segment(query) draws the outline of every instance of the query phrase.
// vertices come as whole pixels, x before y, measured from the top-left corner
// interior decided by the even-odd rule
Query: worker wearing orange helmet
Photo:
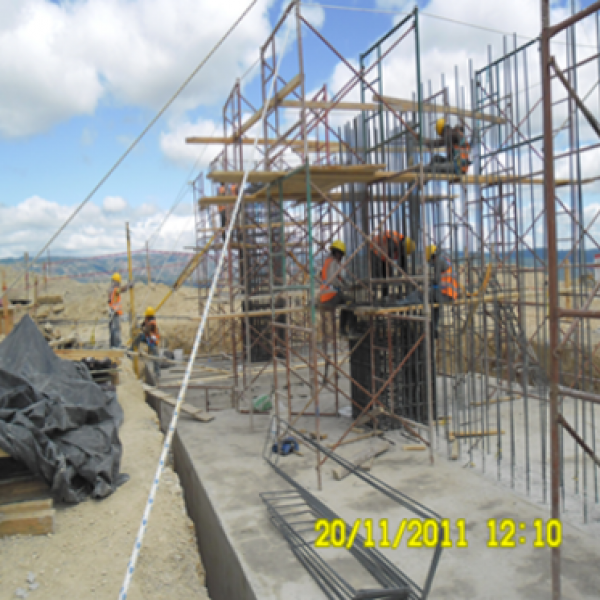
[[[346,305],[350,303],[350,299],[343,291],[349,287],[348,283],[343,275],[341,262],[346,253],[346,247],[343,241],[337,240],[331,244],[330,248],[331,254],[326,258],[321,271],[320,302],[322,307],[334,307],[338,305]],[[347,335],[353,333],[349,329],[350,321],[352,314],[350,311],[342,309],[340,316],[340,334]]]
[[[383,255],[384,253],[398,265],[403,271],[407,271],[407,257],[413,253],[415,249],[415,244],[413,240],[395,231],[383,231],[385,232],[373,236],[371,247],[373,259],[373,268],[372,275],[374,279],[382,278],[385,279],[390,278],[392,271],[391,266]],[[382,297],[388,296],[388,285],[382,285]]]
[[[117,348],[121,347],[121,341],[120,318],[123,314],[122,301],[122,294],[135,285],[131,282],[125,286],[121,286],[121,275],[116,271],[111,278],[111,285],[108,293],[109,315],[109,348]]]
[[[439,304],[455,301],[458,297],[459,288],[458,283],[453,276],[453,271],[451,262],[445,253],[438,249],[436,245],[431,245],[426,248],[426,259],[430,266],[430,273],[433,302]],[[438,338],[438,330],[440,311],[439,306],[433,309],[432,317],[434,333],[434,337]]]
[[[434,155],[430,164],[423,168],[425,172],[461,175],[465,175],[471,165],[470,154],[471,147],[465,135],[464,126],[460,125],[453,127],[446,123],[445,118],[439,118],[436,122],[436,132],[439,139],[425,140],[425,144],[431,148],[445,148],[446,152],[446,156],[438,155]]]

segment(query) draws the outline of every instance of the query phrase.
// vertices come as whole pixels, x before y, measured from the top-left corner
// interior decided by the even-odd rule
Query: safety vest
[[[147,322],[150,324],[150,333],[146,335],[146,343],[150,346],[157,346],[160,339],[158,328],[155,319],[151,319]]]
[[[470,145],[463,136],[458,144],[454,144],[453,149],[453,160],[455,167],[455,172],[458,174],[466,174],[470,164]]]
[[[233,184],[232,186],[231,184],[230,191],[231,195],[233,195],[237,196],[238,190],[238,189],[237,185]]]
[[[218,189],[218,195],[222,196],[226,195],[226,187],[223,185],[221,185]]]
[[[111,292],[109,303],[110,308],[118,315],[123,315],[122,307],[121,296],[119,287],[114,287]]]
[[[452,277],[452,268],[450,265],[447,270],[442,273],[440,283],[441,293],[447,296],[453,300],[456,300],[458,296],[458,284],[456,280]]]
[[[326,283],[327,279],[327,275],[329,267],[335,260],[331,255],[325,261],[321,273],[321,277],[322,283],[320,287],[320,295],[321,302],[326,302],[332,299],[337,293],[334,287],[330,283]]]
[[[387,252],[388,242],[392,240],[396,250],[390,258],[395,259],[399,259],[400,250],[404,236],[394,231],[385,231],[381,234],[379,234],[372,238],[374,243],[381,247]],[[379,258],[380,254],[379,250],[371,243],[371,248],[374,255]]]

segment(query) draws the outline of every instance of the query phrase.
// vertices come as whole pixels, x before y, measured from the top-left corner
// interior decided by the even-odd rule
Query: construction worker
[[[226,226],[227,222],[227,209],[228,209],[227,205],[218,205],[218,212],[220,216],[220,226],[223,230],[222,235],[223,242],[226,236],[225,231]],[[227,188],[224,183],[221,183],[218,189],[218,196],[227,196]]]
[[[434,155],[430,164],[423,168],[425,172],[461,175],[466,174],[471,163],[470,158],[470,151],[471,147],[465,136],[464,128],[461,124],[453,127],[447,124],[444,118],[439,118],[436,122],[436,132],[439,138],[435,140],[425,140],[425,144],[432,148],[445,148],[446,152],[446,156],[438,155]]]
[[[122,305],[121,294],[124,293],[133,286],[133,281],[125,286],[121,286],[121,275],[116,271],[112,276],[108,297],[109,311],[109,343],[111,348],[117,348],[121,347],[121,341],[120,318],[123,314]]]
[[[373,244],[371,245],[373,260],[373,278],[381,278],[386,279],[391,278],[392,270],[389,266],[388,262],[378,248],[382,248],[385,254],[398,264],[403,271],[407,271],[407,256],[411,255],[415,249],[415,242],[410,238],[402,235],[395,231],[385,231],[372,237]],[[382,297],[388,297],[388,285],[382,285]]]
[[[156,313],[154,307],[148,306],[144,314],[144,320],[140,326],[141,332],[135,339],[132,344],[130,350],[133,350],[138,347],[140,343],[145,343],[148,348],[148,354],[154,356],[158,356],[158,346],[160,339],[156,318]],[[153,362],[153,370],[157,384],[160,377],[160,365],[158,359]]]
[[[349,287],[347,282],[342,273],[342,269],[341,262],[346,253],[346,248],[344,242],[337,240],[332,243],[330,247],[331,254],[326,259],[323,265],[321,273],[320,301],[323,308],[350,304],[350,299],[345,295],[343,290]],[[352,312],[342,309],[340,315],[340,321],[339,326],[341,335],[347,335],[353,333],[349,328]]]
[[[452,302],[458,298],[458,292],[459,288],[458,283],[453,277],[452,265],[449,259],[443,251],[438,251],[437,245],[431,245],[426,248],[426,259],[430,267],[430,275],[432,291],[432,301],[437,304]],[[432,316],[434,337],[438,338],[438,330],[440,311],[439,306],[433,308]]]

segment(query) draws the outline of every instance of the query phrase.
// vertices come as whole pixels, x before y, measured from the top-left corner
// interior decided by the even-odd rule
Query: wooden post
[[[2,271],[2,290],[3,294],[2,298],[3,316],[3,325],[2,332],[4,335],[8,335],[9,331],[8,302],[8,298],[6,292],[7,288],[6,281],[6,273],[4,269]]]
[[[28,301],[29,299],[29,272],[28,268],[29,258],[28,252],[25,252],[24,255],[25,278],[26,298]]]
[[[151,273],[149,255],[149,251],[148,242],[146,242],[146,257],[147,277],[147,285],[149,286],[151,283]]]
[[[130,309],[129,311],[130,315],[130,339],[135,340],[135,325],[136,321],[135,312],[135,301],[134,290],[132,285],[133,281],[133,271],[132,267],[131,246],[129,225],[127,221],[126,226],[127,252],[128,260],[128,276],[130,287],[129,286]],[[137,355],[135,355],[133,361],[135,375],[139,378],[140,375],[139,370],[139,361]]]
[[[37,324],[37,315],[38,293],[38,279],[37,274],[34,279],[33,305],[33,319]]]

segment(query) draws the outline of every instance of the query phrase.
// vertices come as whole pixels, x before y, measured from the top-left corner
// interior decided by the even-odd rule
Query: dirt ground
[[[101,501],[90,501],[74,506],[56,506],[55,534],[46,536],[17,536],[0,539],[0,600],[17,599],[17,590],[22,590],[31,599],[58,600],[80,598],[91,598],[99,600],[114,600],[118,597],[162,447],[163,436],[159,431],[155,413],[146,405],[141,385],[134,377],[129,362],[124,360],[118,397],[125,413],[125,421],[120,432],[124,450],[122,472],[129,474],[130,480],[109,497]],[[193,524],[186,514],[178,476],[168,467],[163,475],[128,598],[132,600],[159,600],[173,598],[201,600],[208,598],[204,583],[204,572],[197,549]]]

